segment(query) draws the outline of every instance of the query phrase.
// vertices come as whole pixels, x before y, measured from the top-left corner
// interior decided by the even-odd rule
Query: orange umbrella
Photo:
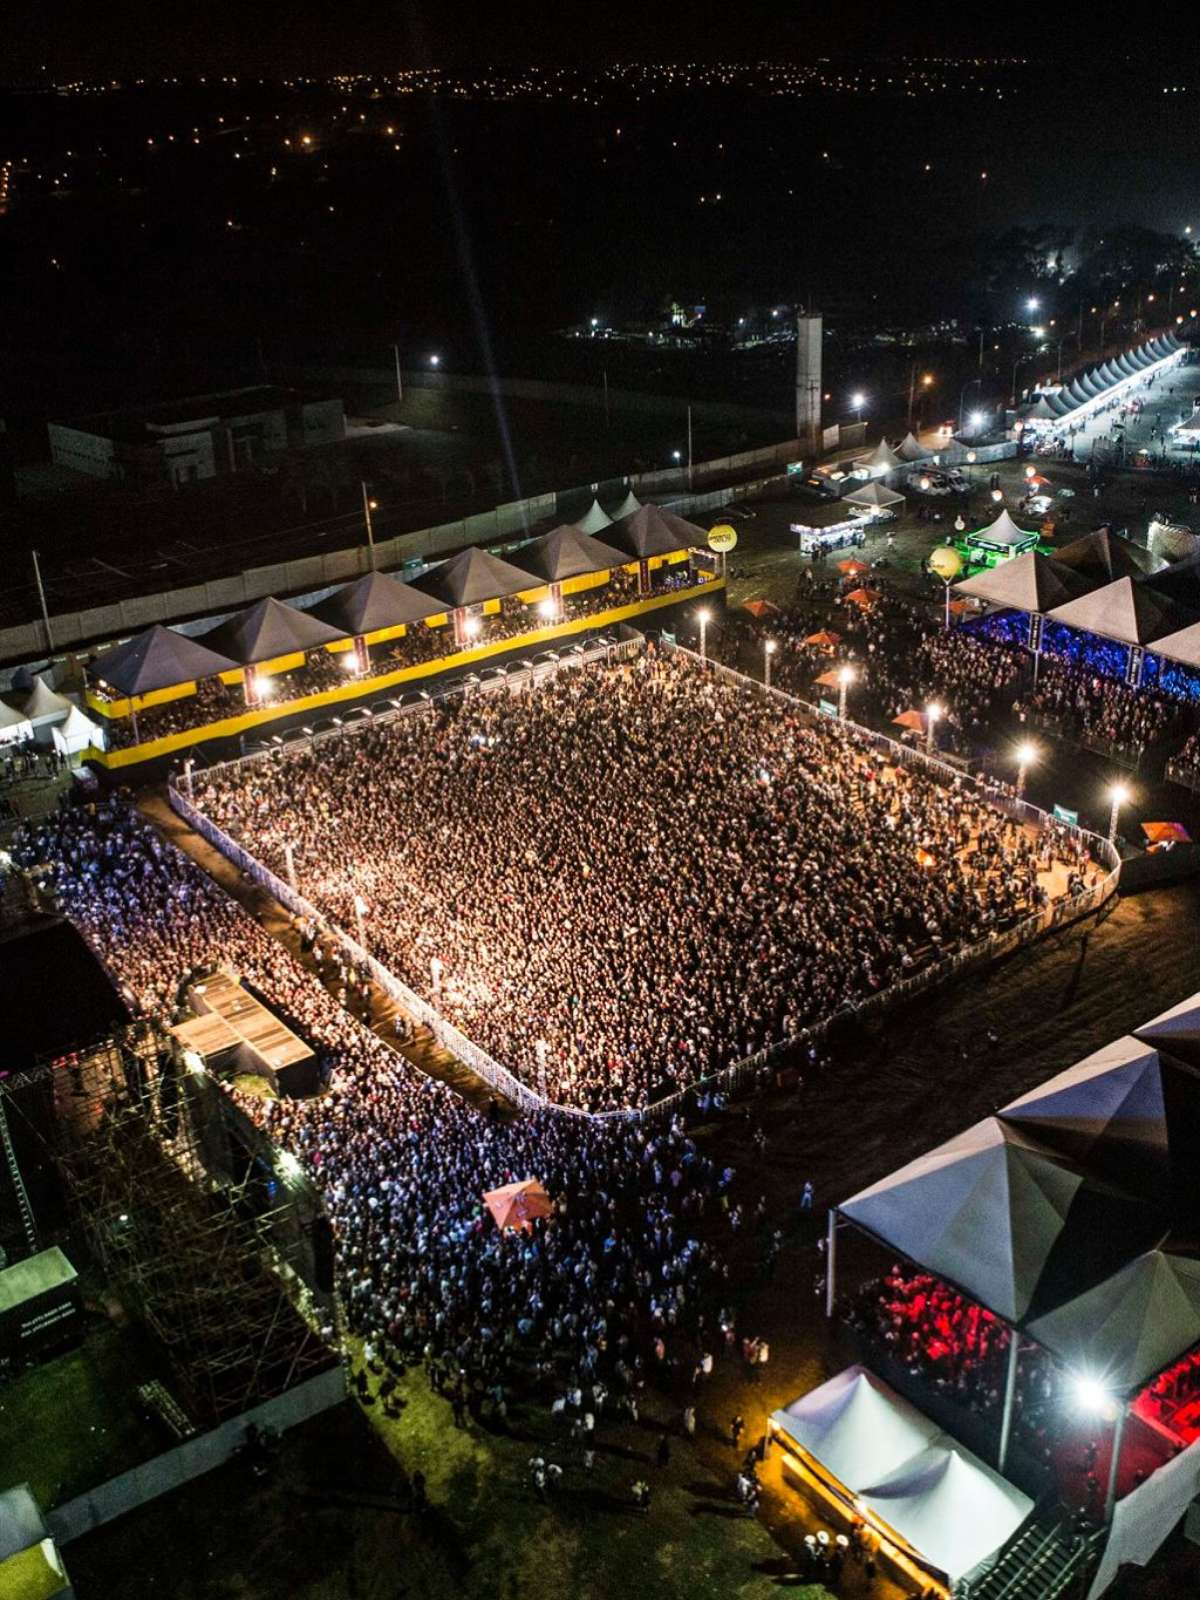
[[[950,605],[951,612],[957,617],[961,617],[964,611],[970,611],[972,603],[968,600],[951,600]]]
[[[534,1219],[550,1217],[553,1213],[553,1205],[539,1180],[530,1179],[511,1183],[483,1195],[484,1202],[500,1229],[510,1228],[529,1231]]]
[[[781,614],[779,608],[771,602],[766,600],[750,600],[745,602],[745,609],[751,613],[756,619],[761,620],[768,616]]]
[[[839,687],[840,683],[838,669],[830,669],[817,676],[813,681],[815,685],[830,687]]]
[[[892,719],[893,724],[917,732],[924,733],[926,728],[925,717],[921,712],[914,709],[909,709]]]
[[[1190,834],[1183,825],[1172,821],[1153,821],[1141,823],[1142,830],[1150,844],[1159,844],[1167,842],[1188,843],[1192,842]]]
[[[835,632],[823,629],[807,637],[802,641],[806,645],[811,645],[831,649],[837,646],[840,642],[841,636]]]
[[[855,558],[847,558],[836,564],[839,571],[849,576],[856,576],[866,572],[870,569],[867,564]]]
[[[859,588],[852,591],[845,597],[847,601],[863,607],[873,604],[879,597],[879,592],[865,588]]]

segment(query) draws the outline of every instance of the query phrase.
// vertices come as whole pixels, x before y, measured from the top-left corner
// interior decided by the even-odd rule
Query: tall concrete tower
[[[796,371],[796,435],[806,455],[815,458],[821,454],[822,344],[823,320],[821,314],[808,311],[797,316]]]

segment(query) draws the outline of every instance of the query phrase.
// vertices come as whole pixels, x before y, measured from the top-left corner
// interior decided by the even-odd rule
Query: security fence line
[[[962,973],[1005,956],[1049,931],[1102,906],[1116,890],[1120,869],[1119,853],[1108,840],[1052,818],[1026,801],[982,787],[987,802],[1022,824],[1063,829],[1086,837],[1092,854],[1109,869],[1099,883],[1041,909],[1011,928],[989,936],[856,1003],[847,1003],[832,1015],[646,1107],[596,1114],[561,1105],[530,1087],[471,1040],[343,930],[332,923],[289,883],[280,879],[228,835],[170,781],[167,792],[172,808],[215,848],[287,909],[328,929],[356,964],[365,964],[380,988],[429,1030],[440,1045],[523,1111],[546,1111],[593,1120],[665,1120],[697,1093],[726,1093],[760,1080],[782,1056],[820,1040],[840,1018],[868,1016],[911,998]],[[944,783],[980,785],[934,755],[904,745],[857,723],[838,719],[846,736],[879,749],[893,765],[926,769]],[[752,693],[766,695],[815,722],[825,716],[811,704],[670,642],[661,639],[659,647]],[[587,661],[627,659],[641,650],[646,642],[640,637],[590,653],[475,686],[475,693],[525,686]],[[261,751],[205,770],[212,775],[269,759],[402,717],[431,710],[430,704],[412,706],[297,741],[273,752]]]

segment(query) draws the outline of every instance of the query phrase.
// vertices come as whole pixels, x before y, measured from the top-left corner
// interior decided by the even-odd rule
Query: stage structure
[[[268,1080],[276,1094],[299,1096],[314,1093],[319,1087],[318,1063],[313,1049],[282,1022],[235,977],[224,971],[189,985],[187,995],[194,1017],[171,1027],[170,1032],[191,1055],[214,1073],[250,1073]]]
[[[147,1022],[138,1022],[66,1063],[37,1069],[52,1085],[43,1122],[72,1208],[96,1261],[129,1311],[139,1318],[166,1354],[179,1398],[198,1425],[211,1425],[281,1393],[334,1363],[339,1314],[333,1288],[333,1235],[319,1195],[292,1157],[277,1151],[206,1069],[186,1065],[177,1041]]]

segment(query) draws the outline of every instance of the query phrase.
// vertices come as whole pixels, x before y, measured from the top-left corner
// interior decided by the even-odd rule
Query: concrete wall
[[[47,1525],[58,1544],[65,1544],[146,1503],[228,1462],[244,1439],[249,1422],[284,1431],[345,1400],[345,1370],[338,1364],[214,1429],[181,1444],[45,1514]]]
[[[50,423],[47,429],[52,460],[56,464],[102,478],[111,479],[119,477],[114,441],[86,431],[56,423]]]
[[[303,402],[299,408],[299,427],[293,429],[289,441],[294,447],[305,448],[323,444],[339,442],[345,437],[345,417],[343,401],[339,398]]]

